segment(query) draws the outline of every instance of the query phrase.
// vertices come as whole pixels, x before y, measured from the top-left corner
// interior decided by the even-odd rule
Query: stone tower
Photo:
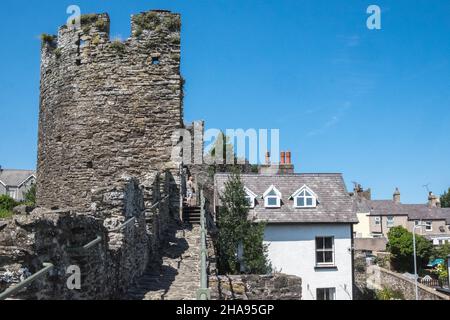
[[[83,15],[81,19],[81,28],[61,27],[57,36],[43,36],[41,56],[41,82],[38,147],[37,200],[39,207],[66,207],[87,208],[91,201],[92,188],[106,187],[124,175],[140,178],[150,171],[171,168],[176,171],[177,164],[171,162],[171,150],[176,141],[171,141],[172,133],[183,126],[182,100],[183,96],[183,80],[180,74],[180,15],[167,11],[157,10],[134,15],[131,20],[131,36],[125,41],[111,40],[109,35],[110,23],[108,14]]]

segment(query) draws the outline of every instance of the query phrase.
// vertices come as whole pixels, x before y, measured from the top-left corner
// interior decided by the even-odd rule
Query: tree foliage
[[[449,187],[448,191],[444,192],[444,194],[440,197],[441,207],[446,208],[450,208],[450,189]]]
[[[219,231],[217,243],[218,253],[218,266],[221,273],[228,274],[239,274],[241,271],[241,262],[243,264],[246,273],[264,274],[270,272],[270,267],[267,257],[267,246],[263,244],[263,238],[265,225],[261,223],[255,223],[248,220],[249,209],[245,191],[238,172],[233,172],[226,183],[224,192],[221,196],[221,206],[218,217],[218,223]],[[242,261],[238,255],[240,246],[243,250]]]
[[[394,269],[400,272],[414,272],[413,245],[413,234],[401,226],[397,226],[390,229],[388,233],[388,243],[387,248],[391,255],[391,262]],[[433,253],[433,247],[432,243],[422,236],[416,234],[416,245],[417,263],[418,269],[421,269],[427,265]]]
[[[30,188],[25,194],[24,197],[24,201],[27,205],[34,206],[36,205],[36,184],[33,184]]]

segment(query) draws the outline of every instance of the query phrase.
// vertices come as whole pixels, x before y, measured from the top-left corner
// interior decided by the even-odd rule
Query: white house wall
[[[333,225],[329,224],[317,225],[312,224],[304,225],[300,224],[280,225],[270,224],[266,226],[265,235],[265,243],[269,245],[268,254],[274,270],[287,274],[295,275],[302,278],[302,296],[304,300],[316,300],[316,288],[336,288],[336,300],[348,300],[352,299],[352,264],[351,243],[351,225]],[[335,264],[338,269],[315,269],[315,238],[318,236],[334,236],[335,250]]]

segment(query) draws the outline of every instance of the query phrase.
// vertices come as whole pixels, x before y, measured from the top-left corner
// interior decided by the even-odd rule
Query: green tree
[[[36,205],[36,184],[33,184],[30,188],[25,194],[24,197],[24,201],[27,205],[34,206]]]
[[[267,246],[263,245],[264,224],[255,223],[248,220],[248,215],[249,209],[245,191],[239,173],[236,171],[231,173],[228,180],[225,184],[225,188],[224,192],[221,196],[221,205],[218,217],[218,226],[219,230],[217,243],[218,253],[218,266],[221,273],[230,274],[238,274],[241,270],[240,261],[238,256],[239,248],[241,245],[243,249],[243,261],[246,273],[266,273],[270,271],[270,267],[267,261]]]
[[[414,272],[413,245],[413,234],[401,226],[397,226],[390,229],[388,233],[388,243],[387,248],[391,255],[391,262],[394,269],[400,272]],[[416,241],[417,263],[419,270],[426,266],[430,259],[433,253],[433,247],[432,243],[422,236],[416,234]]]
[[[450,189],[449,187],[448,191],[444,192],[444,194],[440,197],[441,207],[446,208],[450,208]]]

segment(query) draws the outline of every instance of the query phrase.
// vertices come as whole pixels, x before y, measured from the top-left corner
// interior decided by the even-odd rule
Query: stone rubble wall
[[[49,275],[35,282],[17,297],[25,299],[114,299],[122,297],[137,278],[143,274],[150,261],[155,260],[159,257],[158,247],[167,241],[164,234],[172,222],[173,210],[170,201],[163,201],[152,210],[152,216],[146,217],[145,201],[156,204],[165,194],[169,194],[171,184],[165,181],[169,175],[156,173],[145,181],[146,188],[133,178],[125,177],[106,188],[99,188],[92,190],[92,200],[89,211],[81,212],[74,210],[49,210],[37,207],[30,215],[19,215],[8,221],[0,222],[0,292],[41,269],[44,262],[51,262],[56,266]],[[70,265],[78,265],[81,270],[81,290],[68,290],[66,283],[70,275],[65,272]],[[85,252],[69,248],[80,247],[95,239],[99,235],[102,239],[101,243]],[[119,226],[133,217],[135,221],[119,231]]]
[[[125,174],[142,180],[151,170],[162,170],[170,165],[175,172],[179,165],[171,162],[172,147],[178,142],[172,140],[172,133],[183,126],[182,116],[183,80],[180,74],[180,15],[164,11],[151,11],[132,16],[132,35],[123,42],[111,40],[109,34],[110,23],[108,14],[97,14],[82,16],[80,29],[70,29],[66,26],[61,27],[55,41],[43,41],[41,55],[41,85],[38,146],[37,197],[38,206],[50,208],[78,207],[84,210],[89,207],[92,189],[106,187],[116,182]]]
[[[415,284],[414,280],[409,279],[402,275],[377,266],[372,266],[379,275],[378,277],[381,287],[386,287],[393,290],[397,290],[401,292],[406,300],[415,300]],[[450,300],[450,296],[446,295],[435,290],[434,289],[419,283],[418,285],[419,299],[422,300]]]
[[[209,285],[211,292],[211,299],[216,300],[301,300],[302,295],[301,280],[299,277],[281,274],[276,274],[272,275],[255,275],[209,276]]]

